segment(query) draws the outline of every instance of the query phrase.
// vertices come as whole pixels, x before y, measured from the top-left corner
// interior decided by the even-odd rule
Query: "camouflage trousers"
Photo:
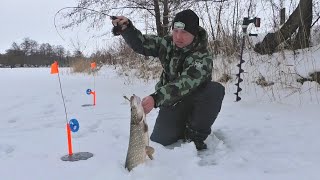
[[[170,107],[161,107],[152,133],[150,139],[155,142],[159,143],[165,146],[176,142],[181,139],[185,138],[186,127],[190,128],[192,132],[196,132],[194,134],[196,139],[204,141],[208,136],[211,132],[211,128],[221,109],[221,105],[225,94],[225,88],[219,83],[210,81],[205,85],[199,88],[192,93],[186,97],[180,102]]]

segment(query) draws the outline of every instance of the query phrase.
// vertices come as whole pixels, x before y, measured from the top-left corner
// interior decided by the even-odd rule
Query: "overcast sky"
[[[76,44],[79,42],[83,44],[80,48],[87,53],[93,48],[98,48],[102,46],[102,38],[96,39],[89,38],[86,31],[77,29],[72,31],[72,32],[60,29],[58,34],[54,26],[54,14],[60,9],[64,7],[77,5],[77,0],[0,0],[0,38],[1,36],[0,45],[0,53],[5,53],[5,50],[9,49],[13,42],[21,43],[24,38],[29,38],[38,42],[39,44],[44,43],[49,43],[52,45],[62,45],[68,50],[74,50]],[[111,23],[108,19],[105,23]],[[59,35],[60,33],[63,38],[63,40]],[[105,31],[110,31],[110,29],[106,29]],[[87,47],[84,47],[86,43]],[[104,44],[106,40],[104,39]],[[71,41],[72,40],[74,44]]]
[[[10,48],[13,42],[20,44],[24,38],[29,38],[38,42],[39,44],[44,43],[49,43],[52,45],[61,45],[72,52],[79,49],[84,52],[85,55],[89,55],[98,49],[107,47],[107,46],[111,45],[116,38],[111,33],[112,24],[109,18],[106,19],[104,27],[98,31],[91,30],[88,32],[84,27],[80,28],[76,28],[72,30],[64,30],[58,27],[58,33],[55,28],[54,23],[54,16],[56,12],[65,7],[76,6],[79,0],[0,0],[0,53],[5,53],[6,50]],[[269,22],[265,19],[270,16],[270,12],[265,9],[267,8],[257,8],[256,16],[261,17],[261,24],[260,33],[264,29],[263,26],[268,27]],[[256,39],[262,38],[261,33]],[[102,34],[106,34],[103,36],[98,36]],[[59,20],[57,23],[59,26]],[[138,24],[134,24],[138,27]],[[132,19],[135,23],[134,19]]]

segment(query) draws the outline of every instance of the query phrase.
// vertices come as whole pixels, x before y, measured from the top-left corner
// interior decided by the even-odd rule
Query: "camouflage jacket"
[[[171,35],[161,37],[154,35],[144,35],[129,22],[130,24],[121,35],[129,46],[136,52],[143,55],[148,56],[158,57],[161,63],[163,70],[160,79],[155,88],[155,92],[151,95],[155,101],[155,107],[164,106],[171,106],[182,100],[182,98],[186,96],[198,88],[198,87],[212,79],[212,57],[207,49],[207,41],[208,36],[206,31],[200,27],[198,34],[190,45],[183,48],[179,48],[174,45]]]

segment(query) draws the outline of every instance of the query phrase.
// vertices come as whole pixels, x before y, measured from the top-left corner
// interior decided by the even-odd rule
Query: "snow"
[[[253,74],[248,73],[245,80],[241,85],[244,89],[240,94],[242,101],[235,102],[234,87],[234,82],[225,85],[227,89],[221,112],[213,126],[213,132],[207,139],[209,150],[200,153],[196,151],[193,144],[179,142],[169,147],[164,147],[158,143],[150,142],[155,149],[154,160],[148,160],[129,173],[124,167],[124,163],[129,139],[129,130],[130,108],[128,103],[122,96],[134,94],[143,97],[153,92],[155,81],[151,80],[146,82],[132,77],[119,76],[113,67],[104,66],[96,75],[75,74],[71,72],[69,68],[60,68],[60,78],[67,111],[67,119],[76,118],[80,124],[80,130],[72,135],[73,152],[89,152],[95,155],[91,158],[83,161],[69,162],[61,161],[61,157],[68,154],[66,128],[66,119],[59,86],[59,80],[57,74],[50,74],[50,68],[28,68],[0,69],[0,79],[2,90],[0,108],[1,117],[0,126],[0,169],[1,179],[15,180],[30,179],[62,180],[66,179],[88,180],[117,179],[160,179],[211,179],[228,180],[232,179],[243,180],[282,180],[286,179],[295,180],[307,179],[312,180],[319,179],[320,144],[319,138],[319,85],[314,82],[307,82],[298,89],[298,93],[293,93],[292,89],[282,88],[262,88],[250,82]],[[158,109],[154,109],[146,116],[151,134],[157,115]],[[94,85],[97,96],[97,106],[81,106],[93,103],[93,96],[85,94],[88,88],[92,89]],[[246,64],[246,71],[253,72],[257,71]],[[310,60],[306,63],[315,63]],[[320,56],[311,56],[315,58]]]

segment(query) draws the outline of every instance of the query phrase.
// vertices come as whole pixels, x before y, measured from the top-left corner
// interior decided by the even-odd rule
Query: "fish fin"
[[[123,96],[126,100],[130,101],[130,99],[126,96],[125,95]]]
[[[144,133],[148,132],[148,125],[144,122],[143,121],[144,125]]]
[[[146,153],[151,160],[153,160],[154,159],[152,155],[153,155],[154,151],[155,151],[153,147],[149,146],[146,146]]]

